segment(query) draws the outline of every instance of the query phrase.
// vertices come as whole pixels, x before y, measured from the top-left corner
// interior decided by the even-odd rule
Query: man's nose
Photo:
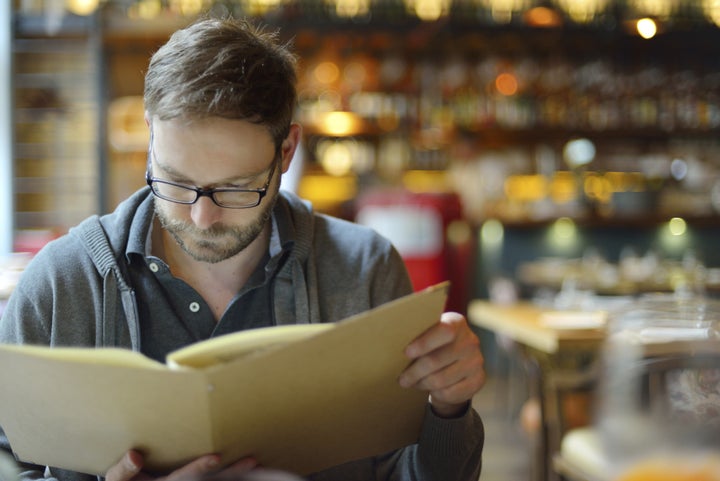
[[[222,214],[222,210],[223,208],[215,204],[209,196],[201,196],[191,207],[191,219],[198,228],[207,229],[219,221]]]

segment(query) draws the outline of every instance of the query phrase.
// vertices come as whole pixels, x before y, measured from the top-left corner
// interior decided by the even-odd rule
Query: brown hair
[[[267,127],[278,147],[288,134],[297,100],[296,83],[296,60],[288,46],[278,43],[278,32],[269,32],[244,20],[224,18],[220,19],[202,19],[174,33],[167,42],[152,57],[145,78],[144,106],[150,116],[166,120],[182,117],[190,120],[211,117],[246,120]]]

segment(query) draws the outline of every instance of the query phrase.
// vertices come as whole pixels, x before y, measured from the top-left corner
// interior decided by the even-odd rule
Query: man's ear
[[[302,135],[302,128],[299,124],[293,123],[290,127],[288,135],[283,141],[281,146],[282,166],[282,172],[284,173],[288,171],[291,162],[300,143]]]

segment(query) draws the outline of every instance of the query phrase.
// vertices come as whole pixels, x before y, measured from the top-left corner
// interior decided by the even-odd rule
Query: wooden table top
[[[473,325],[487,329],[499,334],[507,336],[516,341],[549,354],[555,354],[562,349],[584,347],[599,346],[605,338],[604,315],[601,311],[590,312],[574,311],[559,311],[541,307],[528,302],[521,302],[509,305],[502,305],[483,300],[474,300],[469,304],[468,319]]]

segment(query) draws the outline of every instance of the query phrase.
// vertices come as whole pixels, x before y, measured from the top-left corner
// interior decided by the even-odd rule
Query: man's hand
[[[472,398],[481,388],[486,380],[483,365],[484,361],[479,346],[479,340],[469,327],[465,318],[457,313],[449,312],[442,315],[440,322],[423,333],[407,346],[405,353],[413,361],[398,379],[402,387],[412,387],[430,391],[430,400],[433,411],[441,417],[453,417],[461,414]]]
[[[193,480],[198,479],[207,474],[216,472],[230,479],[234,476],[238,476],[255,468],[258,464],[254,458],[244,458],[218,471],[221,456],[213,454],[202,456],[166,476],[156,477],[142,471],[144,460],[141,454],[136,451],[128,451],[120,461],[109,469],[105,477],[106,481],[148,481],[152,480],[165,481]]]

